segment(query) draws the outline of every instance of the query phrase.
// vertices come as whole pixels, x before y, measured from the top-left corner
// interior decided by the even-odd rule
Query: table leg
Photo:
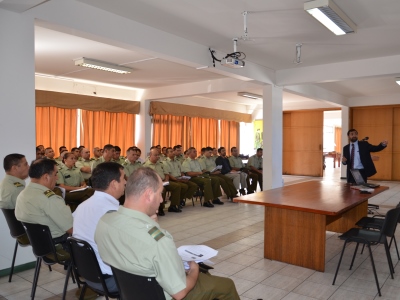
[[[326,219],[325,215],[316,214],[307,212],[271,207],[265,207],[265,216],[264,257],[266,258],[312,269],[323,272],[325,267]]]

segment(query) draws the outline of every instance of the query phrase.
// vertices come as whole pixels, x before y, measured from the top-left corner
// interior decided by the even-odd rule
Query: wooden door
[[[283,117],[283,174],[292,175],[316,176],[323,177],[323,155],[322,151],[323,147],[323,111],[304,111],[284,112]]]

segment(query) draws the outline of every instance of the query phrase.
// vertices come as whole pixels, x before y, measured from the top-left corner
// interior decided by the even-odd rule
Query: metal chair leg
[[[42,259],[43,258],[39,257],[38,256],[36,264],[34,277],[32,285],[31,298],[33,300],[35,298],[35,294],[38,280],[40,272],[41,265]]]
[[[357,243],[353,256],[349,270],[351,270],[354,263],[355,258],[356,256],[359,245],[359,243]]]
[[[335,283],[337,276],[341,263],[345,249],[347,242],[346,240],[343,246],[340,258],[338,264],[335,274],[334,279],[332,285],[335,285]]]
[[[64,286],[62,299],[65,300],[67,290],[69,279],[71,272],[72,265],[70,264],[68,267],[66,277]]]
[[[18,246],[18,241],[16,241],[14,252],[13,259],[12,258],[12,263],[9,277],[9,281],[7,282],[11,282],[14,269],[15,260],[17,252]]]
[[[373,269],[375,279],[378,291],[379,296],[381,296],[381,293],[379,284],[377,275],[375,266],[373,258],[372,251],[370,245],[371,244],[367,244],[367,246],[369,250],[370,257]]]

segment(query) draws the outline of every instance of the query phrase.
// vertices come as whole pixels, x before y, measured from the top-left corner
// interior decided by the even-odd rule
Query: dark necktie
[[[351,144],[351,155],[350,160],[351,158],[351,163],[350,165],[351,169],[354,169],[354,159],[355,149],[354,144]]]

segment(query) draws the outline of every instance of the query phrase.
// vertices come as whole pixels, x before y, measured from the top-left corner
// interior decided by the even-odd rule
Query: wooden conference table
[[[351,189],[348,184],[336,182],[310,181],[234,198],[234,202],[238,202],[265,206],[264,237],[264,257],[270,259],[308,268],[323,272],[325,267],[325,256],[326,230],[341,233],[353,227],[360,218],[367,215],[368,199],[388,189],[388,187],[377,187],[372,194],[360,194],[359,190]]]

